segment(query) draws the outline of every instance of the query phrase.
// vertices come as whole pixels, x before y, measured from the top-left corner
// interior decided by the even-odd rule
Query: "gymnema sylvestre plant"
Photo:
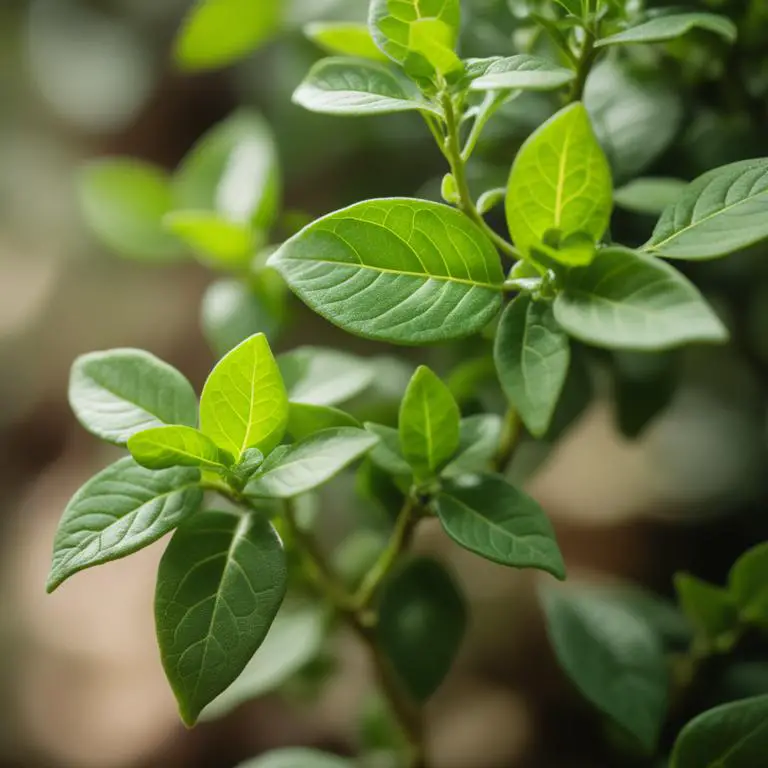
[[[729,331],[675,262],[720,258],[768,236],[768,159],[745,160],[714,169],[675,192],[646,244],[634,249],[613,241],[609,229],[614,198],[611,168],[581,98],[594,65],[628,47],[664,43],[692,33],[709,35],[723,48],[734,41],[737,31],[728,18],[698,11],[645,16],[638,3],[615,0],[561,0],[529,4],[534,33],[549,38],[555,58],[527,54],[466,60],[457,53],[461,19],[460,0],[372,0],[367,23],[311,23],[306,34],[334,55],[318,62],[295,91],[294,102],[311,111],[341,116],[412,112],[422,118],[446,164],[441,203],[404,197],[365,200],[311,222],[276,247],[268,243],[279,212],[280,176],[268,127],[257,114],[241,110],[202,139],[170,179],[153,167],[125,160],[96,161],[84,172],[83,205],[90,224],[111,246],[165,254],[186,246],[204,261],[233,275],[214,284],[202,307],[205,330],[221,357],[198,396],[183,374],[145,351],[122,349],[86,354],[73,363],[69,396],[76,417],[94,435],[130,452],[80,488],[64,512],[55,540],[49,592],[79,571],[129,555],[173,532],[156,577],[155,620],[162,663],[186,724],[221,715],[246,699],[278,686],[318,656],[319,641],[338,619],[352,629],[369,651],[383,699],[398,729],[385,748],[362,748],[360,763],[385,754],[393,766],[428,767],[421,708],[449,671],[471,611],[450,574],[434,559],[408,557],[409,542],[420,521],[435,517],[456,544],[499,564],[549,573],[541,596],[553,650],[580,693],[647,764],[686,768],[762,766],[768,754],[768,696],[724,704],[693,719],[660,751],[660,737],[704,660],[730,651],[748,629],[768,629],[768,544],[748,552],[734,565],[727,588],[678,575],[679,604],[695,631],[687,648],[671,656],[656,631],[616,591],[556,588],[567,572],[552,526],[537,502],[505,477],[522,435],[550,435],[580,346],[653,352],[691,343],[726,343]],[[286,311],[286,286],[314,312],[353,335],[401,345],[426,345],[478,335],[493,339],[493,364],[509,410],[463,416],[452,387],[421,364],[402,393],[397,427],[360,421],[337,407],[370,386],[375,372],[349,354],[305,347],[275,358],[264,332],[242,337],[252,320],[247,297],[257,295],[273,320]],[[312,526],[321,487],[360,460],[356,490],[392,514],[388,541],[349,573],[317,543]],[[177,57],[189,69],[221,66],[255,48],[275,21],[269,3],[208,0],[194,7],[178,40]],[[484,129],[497,111],[527,91],[552,92],[563,105],[528,137],[514,159],[506,186],[471,195],[468,171]],[[249,768],[343,768],[349,760],[304,749],[288,749],[255,759]],[[163,229],[142,226],[136,210],[161,209]],[[508,237],[489,225],[486,214],[504,205]],[[660,189],[639,181],[633,191],[653,209]]]

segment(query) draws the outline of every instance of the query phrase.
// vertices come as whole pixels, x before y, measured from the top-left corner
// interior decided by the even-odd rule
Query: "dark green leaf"
[[[710,13],[693,12],[689,13],[669,14],[659,16],[598,41],[596,47],[645,43],[653,43],[669,41],[682,36],[695,29],[707,30],[720,36],[730,43],[735,42],[737,35],[737,29],[734,23],[726,17]]]
[[[698,640],[704,644],[707,651],[712,649],[723,652],[730,650],[736,639],[735,631],[738,627],[739,620],[737,606],[727,591],[721,587],[711,584],[686,573],[677,573],[675,577],[675,586],[681,608],[693,627]]]
[[[221,471],[231,467],[234,462],[233,456],[220,448],[206,435],[194,428],[182,426],[163,426],[141,431],[131,436],[128,441],[127,446],[136,462],[147,469],[164,469],[177,466],[188,466]]]
[[[313,405],[302,403],[290,402],[288,419],[287,432],[296,440],[302,440],[322,430],[340,427],[353,427],[360,428],[361,426],[356,419],[343,411],[333,407]]]
[[[737,604],[745,621],[754,622],[768,629],[768,543],[762,543],[742,554],[731,570],[729,577],[729,592]]]
[[[526,90],[550,90],[559,88],[573,80],[575,76],[575,71],[557,65],[536,56],[523,54],[506,58],[498,59],[489,64],[481,76],[473,80],[471,84],[471,89],[484,91],[491,90],[517,89]]]

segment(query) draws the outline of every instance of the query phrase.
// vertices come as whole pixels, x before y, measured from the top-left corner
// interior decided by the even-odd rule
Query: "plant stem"
[[[505,414],[498,450],[493,462],[493,467],[497,472],[504,473],[510,465],[520,441],[523,432],[521,421],[515,409],[510,407]]]
[[[595,46],[596,38],[592,30],[585,28],[584,31],[585,36],[579,57],[576,66],[576,77],[574,81],[568,97],[568,104],[581,100],[583,96],[587,78],[596,59],[599,51]]]

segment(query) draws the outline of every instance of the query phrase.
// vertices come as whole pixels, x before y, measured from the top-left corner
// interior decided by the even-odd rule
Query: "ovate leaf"
[[[167,214],[163,220],[165,227],[187,245],[207,264],[213,267],[234,270],[244,267],[252,257],[255,244],[254,236],[248,224],[230,221],[217,213],[206,211],[180,211]]]
[[[301,440],[323,430],[341,427],[353,427],[360,428],[361,426],[355,418],[341,410],[332,407],[290,402],[287,431],[295,440]]]
[[[524,493],[508,483],[499,475],[464,475],[446,484],[437,501],[437,513],[446,532],[460,545],[491,561],[519,568],[536,568],[550,573],[559,579],[565,579],[565,567],[550,521],[537,503]]]
[[[701,714],[683,728],[674,746],[670,768],[712,768],[717,765],[726,768],[755,768],[763,762],[768,751],[768,696],[759,696],[722,705]]]
[[[529,294],[520,294],[508,307],[502,316],[495,340],[494,356],[499,379],[509,402],[519,414],[531,434],[540,437],[547,432],[566,379],[570,362],[570,343],[567,335],[554,319],[551,304],[534,301]]]
[[[315,64],[303,82],[293,94],[293,102],[309,110],[326,114],[349,115],[381,114],[414,110],[420,110],[440,114],[439,108],[427,101],[414,83],[390,64],[359,59],[339,58],[327,58]]]
[[[246,496],[277,498],[289,498],[306,492],[328,481],[347,466],[367,453],[377,443],[377,437],[364,430],[348,427],[342,427],[321,431],[268,457],[255,476],[250,480],[245,489]]]
[[[556,89],[565,85],[574,79],[575,74],[572,70],[558,66],[542,58],[524,54],[495,60],[487,67],[482,75],[471,82],[471,89],[480,91],[513,89],[542,91]]]
[[[380,604],[377,631],[379,643],[404,685],[413,697],[421,701],[428,699],[444,679],[450,668],[463,638],[467,620],[465,603],[452,578],[437,562],[426,559],[409,560],[390,577],[384,586]]]
[[[98,473],[75,494],[65,509],[55,537],[52,567],[46,589],[51,592],[72,575],[87,568],[122,558],[147,546],[171,531],[183,520],[196,511],[204,496],[198,485],[199,471],[192,469],[177,468],[154,472],[139,466],[130,458],[124,458]]]
[[[735,41],[737,36],[737,29],[734,23],[727,17],[709,13],[690,13],[668,14],[659,16],[598,41],[596,47],[631,44],[663,42],[676,39],[695,29],[705,30],[718,35],[731,43]]]
[[[284,597],[287,580],[285,556],[279,537],[267,519],[255,515],[243,516],[222,512],[203,512],[192,518],[175,533],[160,563],[155,598],[155,620],[162,663],[178,702],[182,718],[187,725],[194,724],[202,710],[237,678],[263,641]]]
[[[312,749],[300,748],[286,748],[273,751],[255,759],[239,764],[236,768],[352,768],[352,764],[348,760]]]
[[[658,177],[645,177],[634,180],[614,191],[614,201],[616,205],[624,209],[638,213],[659,215],[670,205],[678,200],[687,186],[685,182],[679,179]]]
[[[667,207],[658,222],[651,238],[644,248],[667,258],[699,260],[724,256],[768,237],[768,158],[736,162],[708,172],[692,182],[676,201]]]
[[[311,224],[287,242],[270,258],[270,265],[279,270],[293,291],[316,312],[346,330],[368,338],[411,344],[441,341],[469,335],[482,329],[499,310],[503,277],[495,247],[475,224],[459,211],[438,203],[400,198],[368,201],[331,214]]]
[[[668,684],[665,658],[657,635],[646,622],[626,608],[620,599],[599,592],[550,590],[546,593],[544,602],[549,636],[560,665],[583,695],[606,716],[630,733],[650,752],[655,746],[666,714]]]
[[[742,554],[731,570],[729,577],[729,590],[730,594],[738,606],[742,616],[745,621],[756,623],[764,627],[768,627],[768,543],[763,543]]]
[[[590,266],[569,271],[564,288],[554,303],[555,320],[571,335],[587,343],[598,346],[639,350],[660,350],[695,341],[718,343],[727,340],[727,331],[692,283],[666,263],[650,255],[619,247],[601,249]]]
[[[435,476],[450,459],[458,448],[461,416],[459,408],[448,387],[426,366],[420,366],[414,374],[406,390],[399,412],[399,434],[402,454],[413,469],[417,478],[424,480]]]
[[[137,463],[149,469],[164,469],[176,466],[189,466],[221,471],[231,467],[234,462],[233,456],[220,448],[206,435],[194,428],[181,426],[164,426],[141,431],[131,436],[128,441],[127,446]]]
[[[139,431],[167,424],[195,426],[197,422],[197,397],[190,383],[179,371],[148,352],[132,349],[115,349],[107,351],[90,353],[79,356],[72,365],[69,384],[69,401],[74,413],[85,429],[104,440],[120,445],[125,445],[129,437]]]
[[[314,22],[305,26],[303,30],[306,36],[330,53],[379,61],[389,61],[388,57],[383,54],[374,43],[367,25],[350,22]]]
[[[554,231],[561,241],[573,235],[587,236],[593,242],[599,241],[607,229],[612,207],[612,180],[607,161],[595,137],[586,111],[581,103],[575,103],[557,113],[530,136],[520,150],[513,165],[508,184],[506,203],[506,212],[509,231],[518,248],[525,254],[530,254],[531,249],[547,242],[547,234]],[[563,263],[574,263],[564,254]]]
[[[219,446],[239,460],[247,448],[257,448],[266,454],[279,443],[285,432],[288,413],[288,399],[280,373],[266,338],[263,334],[256,334],[233,349],[216,365],[205,383],[200,404],[200,429]]]

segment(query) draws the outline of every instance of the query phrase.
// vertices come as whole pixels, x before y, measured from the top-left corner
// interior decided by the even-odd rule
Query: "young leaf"
[[[451,458],[459,447],[460,415],[459,408],[448,387],[426,366],[420,366],[414,374],[406,390],[399,410],[399,432],[402,455],[413,469],[416,478],[424,480],[434,477]]]
[[[287,432],[296,440],[303,440],[320,431],[340,427],[348,427],[361,428],[360,424],[354,417],[334,407],[313,405],[302,403],[290,402],[287,428]]]
[[[691,13],[668,14],[659,16],[598,41],[595,47],[644,43],[652,43],[663,42],[676,39],[695,29],[706,30],[718,35],[730,43],[735,42],[737,35],[737,29],[734,23],[727,17],[710,13]]]
[[[651,238],[643,248],[664,257],[694,260],[710,259],[724,256],[768,237],[768,158],[737,162],[709,171],[692,182],[676,201],[667,207],[658,222]]]
[[[130,436],[145,429],[168,424],[195,426],[197,422],[197,397],[190,383],[179,371],[148,352],[132,349],[116,349],[80,355],[73,363],[70,375],[68,397],[74,414],[85,429],[103,440],[124,446]]]
[[[288,399],[280,373],[264,334],[256,334],[233,349],[216,365],[205,383],[200,402],[200,427],[203,432],[238,461],[247,448],[259,448],[265,455],[278,444],[284,435],[288,417]]]
[[[373,381],[376,372],[368,360],[329,348],[304,346],[278,356],[277,361],[287,389],[291,402],[322,406],[335,405],[351,399],[367,389]]]
[[[412,469],[403,456],[400,445],[400,436],[398,430],[388,426],[365,422],[364,428],[380,439],[370,453],[370,459],[377,467],[394,476],[409,477],[412,473]]]
[[[495,414],[480,414],[461,419],[459,445],[455,456],[442,472],[443,477],[455,477],[462,474],[481,472],[489,467],[498,449],[502,428],[502,419]]]
[[[482,75],[472,81],[470,89],[478,91],[499,90],[533,90],[540,91],[556,89],[565,85],[574,79],[575,75],[574,71],[554,64],[540,57],[521,54],[510,57],[495,60],[487,67]]]
[[[726,590],[721,587],[711,584],[686,573],[677,573],[674,580],[680,606],[701,640],[713,646],[715,650],[723,652],[730,650],[736,638],[734,632],[738,627],[739,619],[736,604]]]
[[[676,202],[681,196],[687,185],[684,181],[672,178],[654,177],[645,177],[634,180],[614,191],[614,203],[623,209],[642,214],[659,215],[670,205]]]
[[[363,430],[349,427],[324,430],[288,447],[278,455],[268,457],[256,475],[250,480],[245,489],[246,495],[262,498],[290,498],[306,492],[328,481],[346,467],[369,451],[377,443],[377,437]]]
[[[281,18],[282,0],[198,0],[187,17],[176,41],[175,55],[178,65],[185,70],[194,71],[224,67],[248,55],[277,32]]]
[[[670,768],[712,768],[716,766],[731,768],[755,768],[763,763],[768,752],[768,696],[759,696],[722,705],[701,714],[686,725],[678,737],[673,750]]]
[[[453,28],[438,18],[422,18],[410,23],[408,44],[410,51],[423,57],[434,69],[438,75],[446,77],[455,73],[463,71],[463,64],[454,51],[455,37]],[[407,60],[404,68],[409,71],[410,66]]]
[[[316,63],[293,95],[293,102],[309,111],[338,115],[358,115],[381,114],[417,110],[441,114],[439,108],[425,99],[416,85],[390,64],[360,59],[338,58],[327,58]]]
[[[729,577],[729,592],[737,604],[745,621],[753,622],[768,628],[768,543],[763,543],[752,548],[743,554],[732,567]]]
[[[290,239],[270,259],[270,265],[279,270],[293,291],[315,311],[343,329],[368,338],[410,344],[442,341],[470,335],[482,329],[499,310],[503,277],[497,253],[485,234],[461,212],[444,205],[426,201],[397,198],[363,202],[321,218]]]
[[[163,220],[165,227],[200,256],[202,261],[212,267],[233,270],[246,266],[252,257],[255,246],[254,236],[249,225],[228,220],[218,213],[206,211],[178,211],[167,214]]]
[[[303,31],[306,36],[330,53],[379,61],[389,62],[389,58],[378,49],[372,38],[367,25],[350,22],[332,22],[314,22],[305,26]]]
[[[240,764],[235,768],[354,768],[348,760],[311,749],[300,748],[286,748],[273,751],[252,760]]]
[[[128,440],[127,446],[137,464],[150,469],[164,469],[176,466],[188,466],[219,471],[225,470],[234,464],[233,456],[220,448],[206,435],[194,428],[182,426],[163,426],[144,430],[133,435]]]
[[[533,436],[540,437],[547,432],[566,379],[570,362],[570,343],[567,335],[554,320],[551,304],[534,301],[529,294],[520,294],[508,307],[502,316],[497,332],[494,351],[497,372],[503,389],[510,403],[516,410]]]
[[[155,601],[155,621],[162,663],[179,705],[181,717],[187,725],[193,725],[203,709],[238,677],[263,641],[283,600],[287,582],[285,555],[278,535],[265,517],[253,515],[243,516],[225,512],[207,511],[194,516],[176,531],[159,565]]]
[[[464,475],[445,484],[443,491],[438,497],[436,510],[444,529],[458,544],[491,561],[518,568],[535,568],[546,571],[561,580],[565,578],[565,567],[550,521],[536,502],[498,475]]]
[[[156,541],[176,527],[183,520],[197,510],[204,496],[198,485],[199,474],[198,470],[177,468],[154,472],[141,467],[130,458],[123,458],[95,475],[72,497],[63,514],[55,537],[52,568],[47,582],[47,591],[51,592],[67,579],[79,571],[130,555]]]
[[[87,164],[81,173],[78,182],[79,201],[87,224],[106,245],[126,257],[150,260],[176,258],[182,251],[178,241],[164,230],[163,218],[172,208],[172,194],[169,180],[165,171],[153,165],[133,159],[113,158],[93,161]]]
[[[650,255],[619,247],[601,249],[590,266],[568,272],[563,290],[554,302],[555,319],[571,335],[587,343],[598,346],[639,350],[660,350],[695,341],[719,343],[727,340],[727,331],[695,287],[682,275],[664,262]]]
[[[466,609],[463,598],[450,575],[437,562],[427,559],[417,559],[409,561],[391,576],[384,586],[379,607],[378,638],[380,644],[404,685],[413,697],[420,701],[428,699],[440,685],[448,672],[463,638],[467,622]]]
[[[665,658],[658,637],[649,625],[628,610],[620,601],[605,593],[550,590],[545,593],[544,605],[550,639],[560,665],[583,695],[604,714],[635,737],[650,752],[656,745],[666,712],[668,683]]]
[[[612,184],[609,166],[593,132],[587,112],[581,103],[575,103],[558,112],[531,135],[520,149],[512,168],[507,189],[506,212],[509,231],[517,247],[525,254],[530,254],[532,248],[545,243],[547,232],[556,231],[560,239],[579,233],[596,242],[600,240],[607,229],[612,207]],[[570,263],[564,254],[563,263]]]

